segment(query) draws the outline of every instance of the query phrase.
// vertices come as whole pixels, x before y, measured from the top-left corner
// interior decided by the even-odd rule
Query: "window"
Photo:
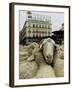
[[[33,28],[35,28],[35,24],[33,24]]]
[[[38,25],[36,23],[36,28],[38,28]]]
[[[31,31],[30,28],[28,32],[30,35]]]
[[[47,27],[48,29],[48,24]]]
[[[41,25],[39,25],[39,28],[41,28]]]
[[[38,34],[38,30],[36,30],[37,35]]]
[[[34,29],[32,32],[32,33],[36,33]]]
[[[50,31],[48,31],[49,36],[50,35]]]
[[[36,37],[38,37],[38,30],[36,28]]]
[[[35,37],[35,33],[33,33],[33,37]]]
[[[38,33],[36,33],[36,37],[38,37]]]
[[[50,25],[49,24],[48,29],[51,29]]]
[[[44,25],[42,25],[42,28],[44,28]]]

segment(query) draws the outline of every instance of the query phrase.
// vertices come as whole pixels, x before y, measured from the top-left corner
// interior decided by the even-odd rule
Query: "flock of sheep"
[[[35,42],[31,43],[32,44],[25,46],[27,45],[21,46],[20,44],[19,53],[19,79],[24,79],[39,78],[47,78],[60,77],[64,77],[64,44],[58,45],[60,44],[56,44],[54,40],[50,38],[48,38],[43,40],[39,43],[39,44]]]

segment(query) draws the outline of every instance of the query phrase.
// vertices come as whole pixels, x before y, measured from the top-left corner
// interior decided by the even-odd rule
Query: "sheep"
[[[19,57],[20,63],[21,63],[27,60],[29,56],[30,57],[32,54],[32,50],[33,52],[34,48],[39,47],[39,46],[40,45],[35,42],[34,42],[29,45],[28,46],[24,45],[25,46],[20,45],[19,48]]]
[[[28,59],[29,55],[28,48],[25,46],[21,46],[20,44],[19,49],[19,63],[23,63],[24,62]]]
[[[19,71],[19,79],[29,79],[35,76],[37,72],[38,68],[38,66],[36,62],[34,61],[30,61],[32,62],[27,62],[20,64]]]
[[[22,79],[29,79],[33,77],[33,75],[34,77],[38,69],[38,65],[37,64],[34,60],[35,59],[31,59],[30,57],[32,54],[32,52],[34,48],[39,46],[39,45],[35,43],[31,43],[30,45],[26,46],[20,46],[20,51],[19,56],[20,54],[19,60],[20,58],[19,69],[19,78]],[[29,57],[29,61],[28,59]]]
[[[55,74],[53,68],[52,69],[51,65],[49,65],[46,63],[42,54],[42,51],[37,49],[36,50],[35,54],[34,52],[34,57],[37,64],[38,64],[39,68],[37,72],[36,76],[32,77],[35,78],[48,78],[53,77],[51,78],[55,77]],[[34,49],[34,51],[35,51],[35,50]]]
[[[19,78],[22,79],[29,79],[33,77],[33,75],[34,77],[37,72],[38,68],[38,67],[37,63],[33,60],[35,59],[31,59],[29,56],[29,62],[27,58],[27,60],[20,63],[19,66]]]
[[[40,43],[40,48],[38,44],[36,47],[36,44],[32,44],[27,46],[27,48],[25,45],[25,49],[23,46],[23,53],[19,53],[23,55],[22,56],[26,57],[24,56],[27,55],[28,55],[28,57],[25,61],[25,62],[20,63],[19,70],[19,78],[22,79],[37,78],[42,78],[55,77],[55,74],[53,69],[50,64],[49,66],[47,63],[50,63],[48,64],[52,63],[53,55],[53,51],[55,42],[51,39],[49,37],[46,41],[46,38],[41,45]],[[48,59],[44,60],[46,58],[43,58],[47,55],[48,55]],[[43,50],[42,52],[41,50],[41,46]],[[47,50],[45,54],[45,52],[46,48]],[[30,45],[34,45],[34,47],[32,46]],[[48,47],[52,46],[51,47],[51,48]],[[43,45],[44,43],[44,47]],[[52,54],[52,58],[51,56]],[[26,52],[27,51],[29,52]]]
[[[56,50],[55,57],[54,55],[53,65],[55,72],[56,77],[64,77],[64,45],[57,45]]]
[[[39,44],[35,42],[34,42],[29,45],[28,46],[29,50],[31,47],[33,49],[39,47]]]
[[[40,43],[40,48],[44,49],[43,50],[43,54],[45,59],[48,64],[51,64],[53,61],[54,51],[55,41],[52,39],[50,38],[49,38],[42,40]]]

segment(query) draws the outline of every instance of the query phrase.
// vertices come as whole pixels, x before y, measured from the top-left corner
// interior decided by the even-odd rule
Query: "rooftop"
[[[31,20],[44,21],[52,22],[51,21],[51,17],[47,15],[40,14],[32,13],[29,11],[27,13],[26,21]]]

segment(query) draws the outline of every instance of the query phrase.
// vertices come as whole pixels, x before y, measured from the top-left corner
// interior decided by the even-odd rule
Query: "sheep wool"
[[[34,49],[35,48],[39,47],[40,46],[36,43],[34,42],[30,44],[26,46],[27,45],[22,46],[21,44],[19,47],[19,59],[20,63],[23,63],[24,61],[28,61],[26,60],[31,56]]]
[[[28,79],[34,77],[38,69],[38,67],[37,63],[34,61],[35,60],[30,57],[31,56],[34,49],[34,48],[40,46],[36,43],[34,42],[30,44],[31,45],[25,46],[26,45],[22,46],[20,44],[19,51],[19,78],[22,79]],[[29,60],[28,61],[28,59],[29,59]]]
[[[38,68],[38,66],[36,62],[34,61],[30,62],[27,62],[20,64],[19,71],[19,79],[29,79],[35,76],[37,72]]]
[[[59,58],[55,58],[57,59],[54,61],[54,68],[56,77],[64,77],[64,60]]]
[[[64,45],[58,45],[57,48],[56,55],[54,57],[53,64],[55,72],[56,77],[64,77]]]
[[[53,62],[54,49],[54,47],[55,43],[53,39],[49,38],[45,39],[44,39],[40,45],[40,49],[42,46],[43,50],[43,54],[47,63],[50,64]]]
[[[35,59],[37,63],[39,66],[39,68],[35,77],[33,78],[44,78],[55,77],[55,74],[53,69],[50,64],[49,66],[45,61],[41,52],[36,52],[35,55]]]

